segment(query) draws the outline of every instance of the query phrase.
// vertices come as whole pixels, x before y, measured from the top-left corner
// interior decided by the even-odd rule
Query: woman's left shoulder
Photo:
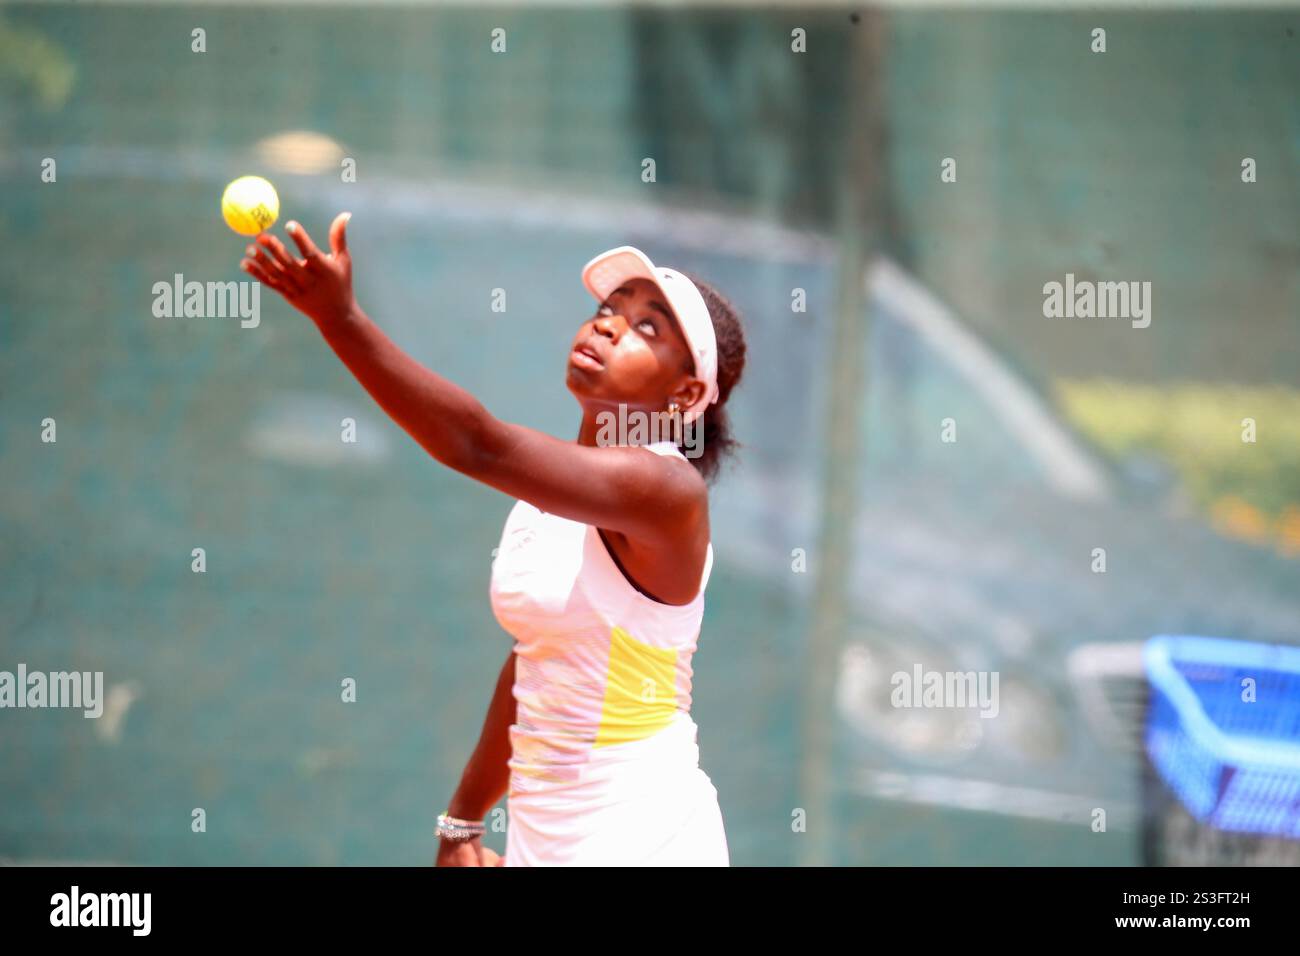
[[[663,456],[673,456],[681,458],[685,461],[685,456],[676,443],[670,440],[666,440],[647,444],[639,446],[645,450],[650,451]]]
[[[697,470],[675,442],[671,441],[662,441],[639,446],[644,449],[664,457],[679,459],[683,463],[680,467],[674,466],[672,470],[674,475],[678,475],[692,494],[707,499],[707,484]]]

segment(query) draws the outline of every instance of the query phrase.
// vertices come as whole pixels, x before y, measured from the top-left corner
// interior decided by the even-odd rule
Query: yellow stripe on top
[[[653,647],[634,638],[622,628],[615,626],[611,632],[609,661],[600,723],[593,746],[597,747],[628,742],[649,737],[670,723],[677,709],[676,690],[676,676],[678,653],[675,649]]]

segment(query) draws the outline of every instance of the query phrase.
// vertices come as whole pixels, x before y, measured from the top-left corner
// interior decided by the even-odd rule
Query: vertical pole
[[[803,746],[798,795],[806,811],[807,830],[799,843],[799,865],[824,866],[835,862],[834,776],[833,758],[835,676],[844,635],[852,620],[850,609],[854,530],[857,526],[865,389],[865,343],[868,339],[869,321],[865,286],[867,267],[878,249],[881,205],[879,195],[884,172],[882,67],[885,21],[882,10],[863,11],[851,34],[847,72],[847,137],[836,193],[837,278],[831,350],[827,358],[829,398],[825,423],[821,524],[817,549],[808,562],[815,576],[814,603],[811,610],[802,707]]]

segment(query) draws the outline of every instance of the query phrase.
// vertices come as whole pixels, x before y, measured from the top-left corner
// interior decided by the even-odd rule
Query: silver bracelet
[[[472,821],[451,817],[445,812],[438,815],[437,820],[437,834],[439,838],[444,838],[454,842],[462,842],[485,834],[485,821]]]

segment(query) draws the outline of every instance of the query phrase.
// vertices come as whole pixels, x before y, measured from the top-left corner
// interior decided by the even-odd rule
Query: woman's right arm
[[[511,755],[509,730],[516,717],[516,705],[513,695],[516,656],[512,648],[499,676],[477,745],[464,770],[459,784],[446,810],[450,816],[471,820],[482,820],[508,790],[510,774],[508,763]],[[494,865],[495,852],[481,846],[481,837],[458,843],[441,839],[436,866]]]

